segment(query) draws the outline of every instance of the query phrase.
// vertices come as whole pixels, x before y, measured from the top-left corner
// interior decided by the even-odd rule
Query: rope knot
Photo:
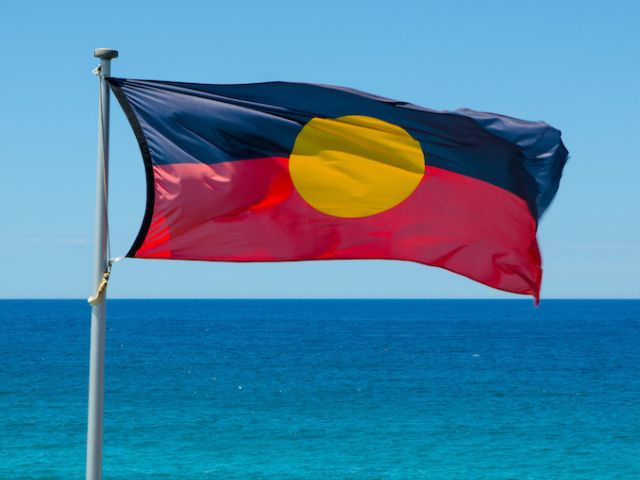
[[[124,257],[116,257],[111,259],[107,262],[106,271],[105,271],[94,295],[90,296],[87,300],[90,305],[95,305],[101,301],[103,297],[107,287],[113,264],[121,261]]]

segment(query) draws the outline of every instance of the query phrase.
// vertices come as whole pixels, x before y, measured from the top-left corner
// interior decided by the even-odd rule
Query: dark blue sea
[[[640,301],[543,301],[538,309],[528,301],[317,301],[223,301],[117,300],[108,302],[104,451],[104,478],[108,479],[496,479],[640,479]],[[84,479],[89,339],[89,306],[79,301],[0,301],[0,479],[33,478]]]

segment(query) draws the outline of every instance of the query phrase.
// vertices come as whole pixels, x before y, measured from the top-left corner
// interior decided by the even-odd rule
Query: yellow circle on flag
[[[370,216],[390,209],[405,200],[416,188],[424,175],[425,168],[424,155],[420,145],[404,128],[369,116],[351,115],[332,119],[324,118],[314,118],[307,123],[296,138],[289,164],[293,184],[304,200],[314,208],[326,214],[343,218],[354,218]]]

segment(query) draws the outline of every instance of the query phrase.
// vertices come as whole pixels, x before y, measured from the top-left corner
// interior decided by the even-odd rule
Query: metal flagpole
[[[118,56],[118,51],[110,49],[100,48],[94,51],[94,56],[100,59],[100,65],[97,70],[99,77],[99,116],[96,188],[96,220],[94,237],[94,274],[93,291],[97,292],[108,268],[108,234],[107,211],[108,178],[109,114],[109,92],[105,77],[109,76],[111,60]],[[103,424],[105,328],[105,311],[106,289],[104,286],[102,292],[92,303],[88,415],[86,473],[86,480],[100,480],[102,471],[102,446]]]

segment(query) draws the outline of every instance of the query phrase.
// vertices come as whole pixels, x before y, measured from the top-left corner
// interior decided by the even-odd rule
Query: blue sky
[[[538,229],[545,269],[542,298],[640,297],[640,155],[638,146],[640,99],[640,32],[640,3],[631,1],[601,2],[422,1],[406,2],[171,2],[23,2],[4,2],[0,19],[0,157],[3,169],[0,179],[0,298],[76,298],[90,295],[97,119],[97,80],[90,72],[97,63],[92,56],[93,47],[119,48],[121,57],[113,62],[114,76],[216,83],[251,82],[274,80],[305,81],[344,85],[438,109],[473,108],[534,120],[544,120],[562,130],[571,157],[559,193]],[[127,260],[115,266],[110,287],[110,297],[414,297],[513,298],[443,270],[402,262],[363,261],[244,264]],[[136,235],[144,208],[144,173],[137,145],[120,108],[113,102],[111,157],[111,218],[113,255],[125,253]]]

